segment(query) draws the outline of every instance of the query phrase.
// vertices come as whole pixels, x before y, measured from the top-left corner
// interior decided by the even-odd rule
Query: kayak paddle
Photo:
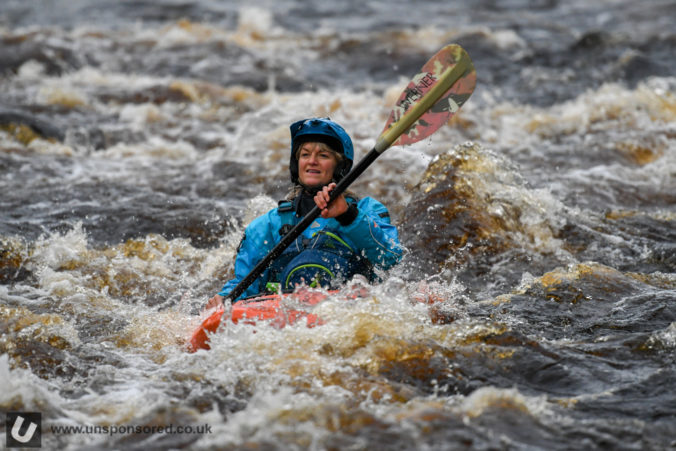
[[[459,45],[451,44],[441,49],[422,67],[421,72],[414,76],[399,98],[390,114],[389,118],[373,149],[339,182],[330,195],[330,202],[338,197],[386,150],[392,146],[412,144],[429,136],[437,130],[453,116],[472,94],[476,81],[476,73],[469,55]],[[316,205],[299,223],[283,236],[279,243],[272,249],[230,293],[227,297],[233,303],[268,267],[322,212]]]

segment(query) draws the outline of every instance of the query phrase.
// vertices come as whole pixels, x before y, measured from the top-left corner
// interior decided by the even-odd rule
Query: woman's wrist
[[[358,215],[359,211],[356,205],[352,204],[348,204],[348,207],[346,211],[340,215],[336,216],[336,219],[341,225],[346,226],[351,224],[355,220]]]

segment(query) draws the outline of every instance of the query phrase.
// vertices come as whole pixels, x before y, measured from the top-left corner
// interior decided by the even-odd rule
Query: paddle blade
[[[415,143],[431,135],[450,119],[468,99],[474,90],[476,82],[476,73],[471,60],[466,51],[456,44],[451,44],[444,47],[427,62],[418,74],[414,76],[397,101],[378,140],[377,148],[380,153],[392,145],[403,145]]]

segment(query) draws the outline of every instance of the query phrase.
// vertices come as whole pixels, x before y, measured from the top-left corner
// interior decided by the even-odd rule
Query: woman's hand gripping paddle
[[[340,181],[331,193],[331,201],[338,197],[356,180],[373,161],[391,146],[412,144],[429,136],[437,130],[453,116],[472,94],[476,81],[476,75],[470,56],[458,45],[452,44],[446,46],[434,55],[412,79],[400,97],[391,113],[383,131],[379,137],[374,148]],[[283,236],[281,240],[226,297],[232,302],[240,296],[297,237],[320,215],[321,211],[316,205],[296,226]]]

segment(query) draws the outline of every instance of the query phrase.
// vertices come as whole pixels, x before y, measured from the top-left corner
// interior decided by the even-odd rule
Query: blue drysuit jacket
[[[356,203],[358,210],[357,216],[349,225],[343,226],[335,219],[318,217],[303,233],[303,237],[310,238],[318,232],[324,230],[330,230],[363,256],[377,268],[386,270],[398,263],[401,259],[403,250],[399,242],[397,228],[390,223],[389,214],[385,206],[373,198],[365,197],[357,202],[346,196],[347,202]],[[225,284],[218,294],[226,297],[230,292],[281,239],[280,230],[284,224],[295,225],[303,219],[292,212],[280,212],[278,207],[257,218],[246,228],[244,237],[239,247],[235,262],[235,276]],[[269,280],[269,268],[255,281],[247,289],[237,300],[263,293],[268,282],[280,282],[276,280]]]

